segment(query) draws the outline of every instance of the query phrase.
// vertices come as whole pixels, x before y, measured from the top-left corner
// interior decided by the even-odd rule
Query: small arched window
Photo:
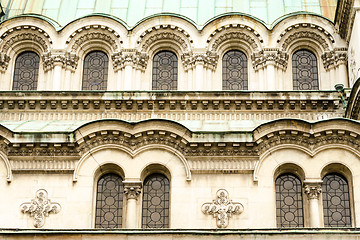
[[[40,60],[39,55],[34,52],[30,51],[26,51],[19,54],[15,61],[13,84],[12,90],[37,90],[38,76],[39,68],[39,64]]]
[[[292,61],[293,83],[293,90],[319,90],[318,74],[317,63],[317,59],[315,55],[310,51],[303,49],[295,52],[292,57]]]
[[[161,174],[152,174],[145,179],[143,189],[142,219],[142,228],[169,228],[169,189],[170,191],[169,181],[167,177]]]
[[[300,179],[294,175],[290,174],[283,174],[276,178],[275,182],[276,194],[276,209],[277,227],[282,228],[304,227],[303,209],[302,192],[302,185]]]
[[[222,83],[223,81],[222,88],[224,90],[248,90],[248,76],[247,59],[246,55],[242,52],[237,50],[232,50],[225,53],[223,57],[222,64]]]
[[[177,57],[173,52],[167,51],[163,51],[156,53],[153,59],[152,80],[152,90],[177,90],[178,74],[178,61]]]
[[[124,189],[121,177],[116,174],[110,173],[102,176],[98,181],[97,186],[96,205],[95,228],[121,228],[122,224],[123,200],[123,193]]]
[[[322,191],[323,204],[324,220],[324,227],[351,227],[351,217],[349,189],[348,182],[344,177],[339,174],[328,174],[323,178]]]
[[[108,56],[104,52],[100,51],[92,51],[85,56],[84,61],[83,73],[82,86],[82,90],[107,90],[108,66]]]

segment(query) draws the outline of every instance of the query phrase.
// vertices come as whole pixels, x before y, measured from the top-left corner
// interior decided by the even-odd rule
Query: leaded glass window
[[[167,51],[163,51],[156,53],[153,59],[152,85],[152,90],[177,90],[178,72],[178,61],[177,57],[173,52]]]
[[[319,88],[318,76],[317,61],[316,57],[311,51],[305,50],[299,50],[294,53],[292,57],[293,85],[293,90],[318,90]]]
[[[338,174],[328,174],[323,178],[322,193],[323,202],[324,222],[324,227],[351,227],[351,215],[350,204],[349,187],[347,182],[345,178]]]
[[[98,181],[97,186],[96,205],[95,228],[121,228],[122,224],[123,197],[123,185],[121,177],[116,174],[109,173],[102,176]]]
[[[222,72],[223,90],[248,90],[248,80],[247,57],[242,51],[232,50],[225,53],[223,57],[222,64]]]
[[[13,84],[12,90],[37,90],[38,75],[39,69],[39,64],[40,60],[39,55],[34,52],[30,51],[26,51],[19,54],[15,61]]]
[[[142,228],[169,228],[169,180],[164,175],[160,174],[152,174],[145,179],[143,189],[143,195],[142,218]]]
[[[93,51],[86,55],[84,61],[83,73],[82,86],[82,90],[106,90],[107,88],[108,68],[108,57],[104,52],[98,51]]]
[[[276,207],[277,227],[281,228],[304,227],[303,214],[302,188],[301,180],[295,176],[291,174],[283,174],[278,177],[275,182],[276,194]]]

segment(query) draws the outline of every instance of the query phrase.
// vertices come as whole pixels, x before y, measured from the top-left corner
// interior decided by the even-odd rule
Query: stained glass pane
[[[39,67],[40,58],[39,57],[35,52],[27,51],[18,55],[15,62],[14,74],[13,85],[12,89],[15,90],[37,90],[37,86]]]
[[[121,177],[115,174],[106,174],[101,177],[98,182],[97,187],[96,205],[95,228],[121,228],[122,224],[122,218],[123,196],[123,185]]]
[[[299,50],[294,53],[292,58],[293,84],[293,90],[318,90],[319,88],[318,77],[317,60],[315,55],[311,52],[307,50]]]
[[[161,51],[154,56],[153,61],[152,84],[152,90],[177,90],[177,86],[178,62],[177,56],[173,53],[169,51]]]
[[[324,177],[323,180],[322,190],[324,215],[324,227],[351,227],[351,215],[350,204],[349,189],[348,184],[346,180],[343,176],[336,174],[329,174]]]
[[[248,80],[247,57],[243,52],[235,50],[231,50],[224,54],[223,58],[222,67],[223,90],[248,90]]]
[[[277,178],[275,182],[276,194],[276,209],[277,223],[277,227],[281,228],[304,227],[303,218],[303,213],[302,190],[302,185],[300,180],[295,176],[291,174],[283,174]]]
[[[108,57],[104,52],[98,51],[93,51],[86,55],[85,59],[84,60],[83,77],[82,84],[82,90],[105,90],[107,89],[108,67]]]
[[[164,175],[160,174],[152,174],[144,180],[143,193],[142,220],[142,228],[169,228],[169,181]]]

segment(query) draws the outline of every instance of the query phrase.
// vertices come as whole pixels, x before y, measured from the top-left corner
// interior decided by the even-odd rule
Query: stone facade
[[[184,239],[195,239],[199,233],[209,239],[219,234],[225,239],[241,235],[246,239],[259,238],[273,239],[295,237],[325,239],[357,239],[360,220],[360,163],[359,83],[356,71],[359,61],[358,35],[360,30],[357,20],[359,1],[343,0],[338,6],[335,23],[314,14],[295,14],[282,19],[270,29],[254,18],[235,14],[216,18],[200,29],[186,19],[176,16],[161,15],[148,18],[131,29],[113,18],[95,15],[77,19],[58,31],[47,20],[34,16],[26,15],[4,21],[0,29],[0,180],[0,236],[25,239],[36,232],[46,238],[89,237],[116,238],[171,238],[176,235]],[[169,180],[167,230],[144,231],[144,207],[147,178],[153,174],[159,174]],[[99,204],[99,181],[107,174],[114,174],[122,178],[121,220],[117,229],[105,232],[96,229]],[[291,226],[284,232],[279,216],[283,200],[287,205],[289,198],[279,200],[278,179],[286,175],[296,177],[300,183],[301,226]],[[334,232],[326,215],[327,202],[326,176],[341,176],[347,185],[346,213],[345,230]],[[222,90],[223,57],[230,50],[240,50],[247,58],[248,89],[238,91]],[[293,91],[293,54],[299,50],[311,51],[317,59],[318,89]],[[154,55],[162,51],[172,51],[177,57],[177,88],[172,91],[152,91]],[[100,91],[82,91],[86,56],[93,51],[103,51],[108,58],[107,87]],[[20,53],[31,51],[40,56],[36,91],[13,91],[16,60]],[[345,89],[334,90],[334,84],[343,84]],[[51,229],[51,233],[33,228]],[[318,233],[309,228],[321,228]],[[227,228],[217,233],[216,228]]]

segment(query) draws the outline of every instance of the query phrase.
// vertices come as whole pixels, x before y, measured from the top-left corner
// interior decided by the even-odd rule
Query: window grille
[[[178,72],[178,61],[177,57],[173,52],[167,51],[163,51],[156,53],[153,59],[152,84],[152,90],[177,90]]]
[[[28,51],[27,51],[18,55],[18,56],[15,61],[14,76],[13,81],[13,85],[12,89],[15,90],[37,90],[38,75],[39,69],[39,64],[40,60],[39,55],[34,52]]]
[[[222,62],[222,68],[223,90],[248,90],[248,80],[247,57],[243,52],[235,50],[231,50],[224,54]]]
[[[98,181],[97,186],[96,205],[95,228],[121,228],[122,224],[123,197],[123,185],[121,177],[115,174],[104,174]]]
[[[324,223],[324,227],[351,227],[351,213],[350,206],[349,187],[347,182],[345,178],[338,174],[330,174],[323,177],[322,193],[323,201]]]
[[[304,227],[303,218],[303,212],[302,189],[302,185],[300,180],[295,176],[291,174],[283,174],[278,177],[275,182],[276,194],[276,209],[277,223],[277,227],[281,228]]]
[[[104,52],[98,51],[93,51],[86,55],[84,61],[83,73],[82,86],[82,90],[106,90],[107,88],[108,68],[108,57]]]
[[[317,61],[316,56],[311,52],[307,50],[299,50],[294,53],[292,57],[293,79],[293,90],[318,90],[319,88],[318,76]]]
[[[169,181],[164,175],[160,174],[153,174],[148,176],[144,182],[143,191],[142,221],[142,228],[169,228]]]

